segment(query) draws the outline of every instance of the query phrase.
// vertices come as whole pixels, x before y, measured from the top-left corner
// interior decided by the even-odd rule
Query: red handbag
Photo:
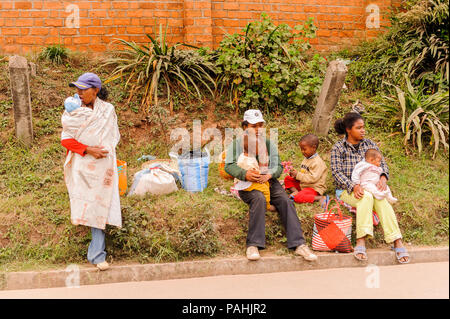
[[[312,243],[313,250],[320,251],[335,251],[345,253],[349,253],[353,251],[351,242],[352,216],[343,215],[339,204],[337,200],[331,199],[327,204],[325,212],[314,215],[314,225]],[[336,205],[330,208],[329,207],[330,203],[334,200]],[[332,211],[336,210],[337,214]]]

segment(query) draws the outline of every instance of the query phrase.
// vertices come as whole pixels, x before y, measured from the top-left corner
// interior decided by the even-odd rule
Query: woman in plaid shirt
[[[353,183],[351,179],[352,172],[357,163],[364,159],[365,152],[369,149],[375,149],[379,151],[378,147],[373,141],[364,138],[365,134],[364,121],[362,117],[359,113],[351,112],[346,114],[343,118],[336,121],[334,126],[337,134],[346,134],[343,139],[335,143],[331,151],[331,169],[335,184],[337,190],[342,190],[340,199],[346,203],[356,208],[357,212],[356,219],[356,246],[354,250],[354,256],[359,260],[367,260],[365,244],[365,236],[373,236],[373,230],[372,211],[375,210],[380,218],[380,222],[384,232],[386,243],[394,243],[393,248],[400,263],[409,263],[409,255],[404,247],[401,239],[402,237],[394,210],[386,199],[380,200],[376,200],[370,192],[364,191],[361,185]],[[381,165],[383,172],[377,185],[378,189],[382,191],[386,189],[389,176],[389,171],[386,163],[383,157]]]

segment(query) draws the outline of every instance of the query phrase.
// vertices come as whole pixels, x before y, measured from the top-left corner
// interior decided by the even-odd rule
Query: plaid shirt
[[[346,189],[350,195],[353,189],[356,184],[351,181],[352,172],[356,164],[365,158],[365,153],[367,150],[372,148],[380,151],[376,143],[368,139],[363,139],[359,144],[358,150],[344,138],[333,145],[331,152],[331,171],[334,178],[334,183],[337,189]],[[382,174],[389,178],[389,170],[384,157],[382,157],[381,166],[383,170]]]

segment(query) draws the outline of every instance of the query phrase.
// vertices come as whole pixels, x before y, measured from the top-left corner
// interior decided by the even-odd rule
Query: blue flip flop
[[[402,264],[406,264],[410,262],[410,256],[406,250],[405,247],[400,247],[396,248],[393,246],[390,248],[395,251],[396,259],[397,257],[398,262]],[[408,260],[406,261],[401,261],[401,257],[402,259],[404,257],[408,257]]]
[[[366,247],[364,246],[357,246],[354,248],[354,252],[353,254],[356,259],[360,261],[366,261],[368,260],[366,252]],[[365,259],[362,258],[357,256],[358,254],[362,254],[364,257],[365,255]]]

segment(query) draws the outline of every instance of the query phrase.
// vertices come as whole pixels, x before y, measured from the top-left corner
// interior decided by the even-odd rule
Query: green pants
[[[392,206],[388,203],[386,199],[378,200],[368,191],[364,191],[363,197],[359,199],[355,199],[353,191],[350,196],[345,189],[341,194],[340,199],[353,207],[356,207],[356,235],[357,239],[367,236],[373,236],[373,223],[372,214],[373,210],[377,212],[384,234],[385,242],[390,243],[402,237],[398,224],[396,216]]]

